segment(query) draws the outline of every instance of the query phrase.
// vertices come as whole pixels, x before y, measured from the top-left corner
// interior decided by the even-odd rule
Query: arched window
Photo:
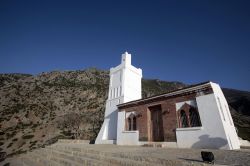
[[[188,121],[187,116],[184,110],[181,110],[181,116],[180,120],[181,122],[181,126],[182,128],[189,127],[188,125]]]
[[[191,127],[196,127],[201,126],[201,123],[198,111],[194,110],[196,109],[190,108],[189,112],[189,116],[190,122]]]
[[[129,131],[136,130],[137,129],[137,125],[136,120],[137,120],[135,114],[132,113],[132,115],[131,113],[127,119],[128,125],[128,129]]]
[[[128,130],[131,131],[132,129],[132,124],[130,116],[128,119]]]
[[[133,120],[133,130],[136,130],[136,117],[134,115]]]

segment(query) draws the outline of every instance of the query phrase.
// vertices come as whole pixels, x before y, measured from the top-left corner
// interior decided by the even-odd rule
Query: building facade
[[[138,72],[135,76],[134,72],[128,72],[121,81],[121,85],[124,89],[121,93],[121,101],[110,104],[110,101],[113,101],[112,96],[107,100],[106,110],[105,115],[105,120],[109,118],[112,117],[107,113],[109,110],[107,105],[111,105],[113,106],[112,112],[114,114],[112,123],[112,127],[107,127],[111,131],[116,133],[109,137],[102,137],[104,141],[110,138],[116,141],[112,142],[121,145],[140,145],[158,142],[167,147],[192,148],[232,149],[239,149],[240,147],[239,141],[229,109],[228,104],[221,89],[218,84],[211,82],[206,82],[181,89],[163,94],[143,99],[141,99],[141,70],[137,69]],[[111,68],[110,88],[109,91],[112,95],[113,84],[113,81],[118,79],[113,73]],[[130,54],[125,53],[122,58],[126,57],[125,54],[131,58]],[[99,134],[97,138],[97,143],[100,143]],[[105,133],[102,126],[100,133]],[[126,71],[126,66],[122,69]],[[105,121],[104,122],[103,126],[106,126]],[[128,62],[131,66],[131,61]]]

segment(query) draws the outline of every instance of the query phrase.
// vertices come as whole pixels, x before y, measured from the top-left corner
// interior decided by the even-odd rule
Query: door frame
[[[155,104],[157,105],[148,106],[147,110],[148,114],[147,113],[148,117],[148,134],[149,138],[148,141],[151,142],[164,142],[164,135],[163,120],[162,115],[159,117],[161,117],[160,121],[161,119],[161,126],[158,126],[162,129],[160,129],[162,140],[158,141],[154,140],[153,125],[151,117],[152,119],[152,115],[153,111],[161,111],[162,113],[162,108],[161,104]],[[155,107],[159,107],[159,110],[154,110]]]

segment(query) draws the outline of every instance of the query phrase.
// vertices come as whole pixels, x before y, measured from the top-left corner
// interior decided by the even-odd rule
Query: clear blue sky
[[[137,67],[143,68],[143,78],[155,78],[168,81],[179,81],[190,84],[210,80],[216,82],[225,87],[250,91],[250,1],[246,0],[172,0],[154,0],[150,1],[122,0],[106,1],[84,0],[78,1],[70,0],[66,1],[62,0],[0,0],[0,73],[27,73],[36,74],[56,70],[77,70],[92,67],[103,69],[108,69],[120,63],[120,56],[126,50],[132,54],[132,63]]]

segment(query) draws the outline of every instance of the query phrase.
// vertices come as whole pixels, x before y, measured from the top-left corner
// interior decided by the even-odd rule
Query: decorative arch
[[[193,127],[197,127],[201,126],[201,123],[198,111],[196,109],[192,108],[190,108],[189,112],[190,126]]]
[[[178,123],[180,128],[193,127],[197,127],[201,126],[201,123],[199,113],[196,107],[193,106],[186,103],[177,111],[178,122],[180,123]]]
[[[136,115],[133,113],[131,113],[127,119],[128,126],[128,130],[131,131],[137,130],[137,123],[136,120],[137,122],[137,118]]]

